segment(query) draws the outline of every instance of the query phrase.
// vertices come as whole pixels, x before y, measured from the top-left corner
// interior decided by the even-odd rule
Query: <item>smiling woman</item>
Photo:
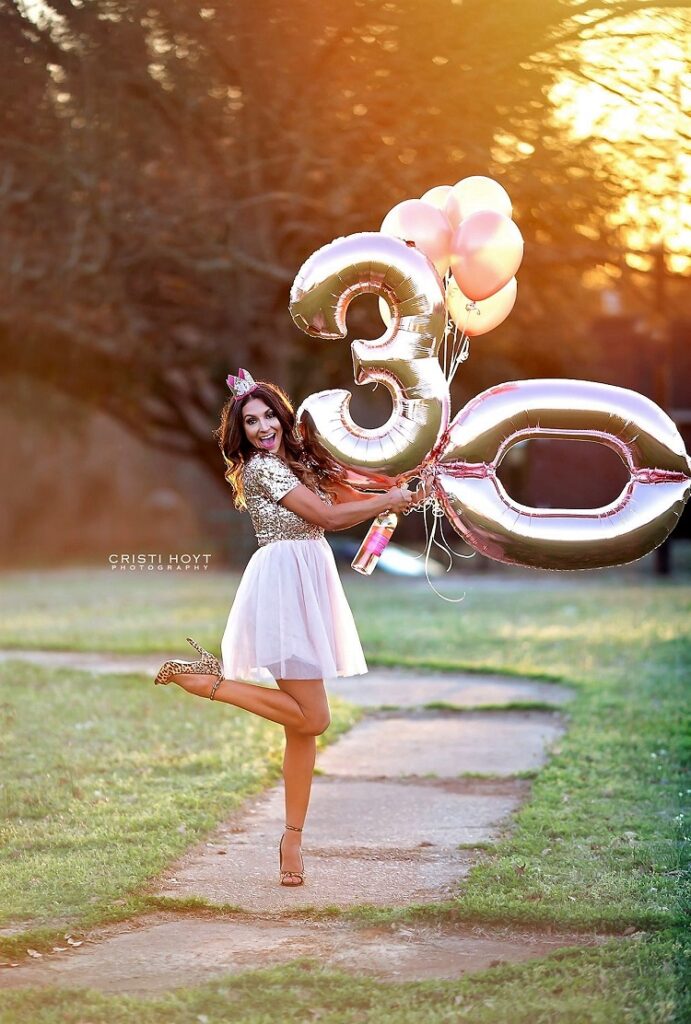
[[[405,487],[366,497],[344,484],[344,472],[313,439],[298,437],[292,404],[280,387],[266,382],[256,382],[242,369],[237,377],[230,375],[227,382],[234,395],[223,409],[217,436],[237,507],[249,511],[259,546],[249,562],[236,593],[221,642],[223,664],[188,637],[202,656],[197,662],[166,661],[155,681],[174,681],[190,693],[236,706],[284,726],[286,738],[284,765],[286,824],[279,846],[280,884],[301,885],[305,879],[300,837],[308,808],[316,751],[316,736],[326,731],[331,718],[323,679],[368,672],[356,628],[324,531],[348,528],[388,510],[403,511],[411,505],[414,495]],[[274,678],[278,689],[256,685]]]
[[[246,435],[249,441],[257,447],[275,453],[279,453],[285,459],[285,447],[283,443],[283,429],[275,411],[260,398],[255,398],[247,402],[243,409],[243,421]]]

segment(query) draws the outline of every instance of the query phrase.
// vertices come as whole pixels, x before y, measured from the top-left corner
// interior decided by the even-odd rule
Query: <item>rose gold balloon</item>
[[[634,391],[595,382],[557,379],[512,382],[489,389],[474,399],[455,417],[428,464],[435,481],[435,491],[453,527],[473,548],[500,562],[550,569],[582,569],[622,564],[639,558],[663,542],[675,526],[691,491],[691,464],[675,424],[656,404]],[[630,479],[617,499],[606,506],[587,510],[531,508],[511,500],[496,475],[497,467],[511,446],[528,438],[583,439],[602,443],[616,451],[629,468]]]
[[[493,295],[474,304],[475,308],[467,309],[472,301],[462,293],[455,280],[451,279],[446,289],[446,298],[448,311],[451,318],[464,333],[470,337],[476,337],[487,333],[497,327],[507,318],[515,303],[517,294],[517,283],[514,276],[509,283]]]
[[[410,199],[397,204],[386,216],[381,227],[381,232],[386,235],[391,235],[406,241],[412,241],[430,259],[441,276],[448,270],[452,232],[451,225],[443,212],[437,207],[417,199]]]
[[[392,310],[392,323],[386,332],[377,340],[352,342],[355,381],[359,384],[379,381],[389,390],[393,405],[391,416],[380,428],[366,429],[353,422],[349,412],[350,392],[343,390],[322,391],[309,396],[298,409],[297,417],[302,429],[311,430],[337,461],[351,470],[351,481],[385,487],[392,485],[398,475],[419,465],[432,449],[449,421],[449,390],[438,357],[445,324],[443,286],[431,263],[419,249],[398,239],[375,232],[356,234],[335,240],[312,255],[298,273],[291,291],[290,312],[297,325],[309,334],[326,339],[341,339],[347,335],[346,313],[351,300],[366,291],[384,297]]]
[[[454,229],[465,219],[472,214],[481,211],[493,211],[499,213],[508,218],[512,218],[512,203],[507,191],[495,180],[485,176],[470,176],[456,183],[451,189],[446,202],[445,211]]]
[[[378,301],[378,306],[380,315],[384,324],[387,328],[391,325],[392,319],[391,310],[387,302],[384,298],[380,297]]]
[[[523,254],[523,239],[516,224],[501,214],[490,211],[483,211],[471,215],[461,223],[454,235],[451,246],[451,271],[462,292],[477,302],[493,295],[507,284],[519,268]]]

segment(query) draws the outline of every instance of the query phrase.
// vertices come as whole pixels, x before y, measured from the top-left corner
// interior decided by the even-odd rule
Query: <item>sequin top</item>
[[[259,547],[281,540],[295,540],[318,539],[324,536],[324,529],[308,522],[279,503],[281,498],[302,482],[278,455],[271,453],[257,453],[248,460],[243,471],[243,482],[246,506],[251,518]],[[317,493],[325,501],[331,505],[330,497],[317,488]]]

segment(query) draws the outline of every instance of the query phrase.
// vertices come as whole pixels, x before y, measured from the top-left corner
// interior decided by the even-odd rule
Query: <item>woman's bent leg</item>
[[[304,708],[296,697],[282,688],[278,690],[260,685],[241,681],[224,679],[216,690],[214,699],[246,710],[283,726],[304,733],[310,733],[314,726],[324,722],[323,713],[320,719],[315,720],[309,691],[304,691],[307,704]],[[215,677],[208,675],[183,674],[172,678],[178,685],[189,693],[208,698],[216,681]],[[298,683],[308,683],[313,690],[317,683],[323,692],[323,683],[319,680],[299,680]],[[316,732],[323,731],[328,725],[328,704],[326,704],[327,720]]]

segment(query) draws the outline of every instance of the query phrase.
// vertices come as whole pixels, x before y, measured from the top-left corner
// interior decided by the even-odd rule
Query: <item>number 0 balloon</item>
[[[440,445],[432,470],[442,507],[457,532],[475,549],[500,562],[551,569],[582,569],[615,565],[637,559],[663,542],[676,524],[691,490],[691,466],[675,424],[656,404],[634,391],[590,381],[547,379],[514,382],[493,387],[472,400],[455,418]],[[607,506],[585,510],[530,508],[511,500],[497,477],[497,469],[505,454],[515,443],[533,438],[560,438],[592,441],[612,447],[627,465],[631,477],[619,496]]]

